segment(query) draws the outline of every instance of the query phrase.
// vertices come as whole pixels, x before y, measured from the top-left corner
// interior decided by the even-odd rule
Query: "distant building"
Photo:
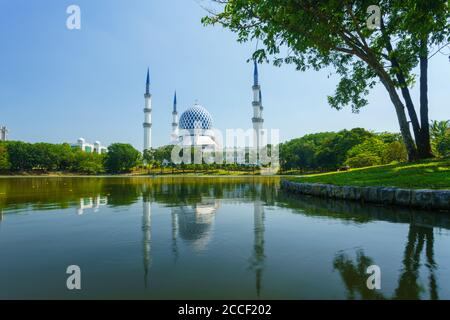
[[[83,151],[89,153],[94,153],[103,154],[107,152],[107,148],[101,145],[102,144],[98,141],[94,142],[93,144],[86,142],[84,138],[79,138],[76,144],[71,144],[72,148],[78,148]]]
[[[6,126],[0,126],[0,141],[7,141],[7,138],[8,130]]]

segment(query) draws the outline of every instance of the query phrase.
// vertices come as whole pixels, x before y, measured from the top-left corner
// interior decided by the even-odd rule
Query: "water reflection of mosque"
[[[210,242],[213,234],[213,228],[215,216],[221,204],[219,199],[206,197],[197,203],[190,205],[180,205],[171,207],[171,227],[172,253],[176,259],[178,256],[178,237],[180,238],[191,247],[193,251],[198,252],[205,250]],[[256,293],[259,299],[261,293],[263,268],[265,256],[264,251],[264,223],[265,219],[264,214],[264,202],[261,200],[253,200],[254,214],[254,239],[253,250],[250,262],[250,267],[255,273],[256,289]],[[143,216],[142,220],[143,242],[144,285],[147,288],[149,281],[149,273],[152,263],[151,247],[152,243],[151,204],[149,197],[143,196]],[[237,189],[236,192],[241,192]]]

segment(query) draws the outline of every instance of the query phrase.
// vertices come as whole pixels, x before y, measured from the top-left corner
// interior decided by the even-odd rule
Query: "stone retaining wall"
[[[450,211],[450,190],[424,190],[404,189],[389,187],[367,187],[345,186],[339,186],[322,184],[302,183],[298,183],[286,180],[281,180],[281,188],[291,193],[315,196],[320,197],[366,202],[387,205],[394,205],[418,208],[425,209],[442,210]]]

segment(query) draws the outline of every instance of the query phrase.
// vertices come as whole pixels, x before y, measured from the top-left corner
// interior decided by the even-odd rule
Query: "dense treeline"
[[[306,171],[325,171],[334,170],[346,166],[354,168],[365,167],[390,163],[395,162],[402,162],[407,160],[407,153],[401,135],[396,133],[373,133],[361,128],[357,128],[350,130],[343,130],[336,133],[330,132],[311,134],[289,141],[280,145],[280,157],[281,167],[283,171],[295,170]],[[431,129],[433,152],[435,156],[442,157],[450,156],[450,121],[433,121],[431,125]]]
[[[110,152],[106,154],[101,154],[84,152],[76,148],[72,148],[69,144],[29,143],[18,141],[0,142],[0,171],[13,173],[26,172],[69,172],[85,174],[118,173],[129,172],[135,167],[140,164],[141,157],[139,151],[135,150],[131,145],[125,144],[112,144],[109,148]]]
[[[175,165],[170,162],[173,145],[165,146],[147,151],[143,155],[129,144],[116,143],[109,146],[106,154],[87,153],[72,147],[68,144],[28,143],[17,141],[0,142],[0,172],[7,173],[34,172],[62,172],[86,174],[119,173],[126,173],[143,164],[144,159],[146,169],[158,169],[169,168],[169,172],[220,172],[243,171],[250,174],[257,173],[258,167],[244,164],[227,163],[219,164],[185,164]],[[311,134],[280,144],[279,150],[281,173],[291,171],[309,172],[314,171],[331,171],[344,167],[358,168],[397,162],[403,162],[407,160],[407,153],[400,134],[394,133],[374,133],[361,128],[336,132],[326,132]],[[450,121],[432,121],[431,126],[432,146],[434,155],[441,157],[450,157]],[[248,161],[248,154],[245,155],[246,161]]]
[[[359,167],[377,165],[387,163],[394,161],[405,161],[407,157],[406,151],[402,142],[399,134],[386,133],[376,134],[361,128],[356,128],[351,130],[343,130],[337,133],[331,132],[312,134],[284,143],[280,145],[280,153],[281,165],[283,170],[321,171],[334,170],[342,166]]]

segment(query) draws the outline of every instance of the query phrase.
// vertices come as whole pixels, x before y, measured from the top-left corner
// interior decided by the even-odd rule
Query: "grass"
[[[337,172],[294,177],[289,179],[299,182],[331,184],[335,185],[358,186],[388,186],[415,189],[450,189],[450,158],[445,159],[423,161],[412,163],[406,163],[378,166],[351,170],[346,172]]]

